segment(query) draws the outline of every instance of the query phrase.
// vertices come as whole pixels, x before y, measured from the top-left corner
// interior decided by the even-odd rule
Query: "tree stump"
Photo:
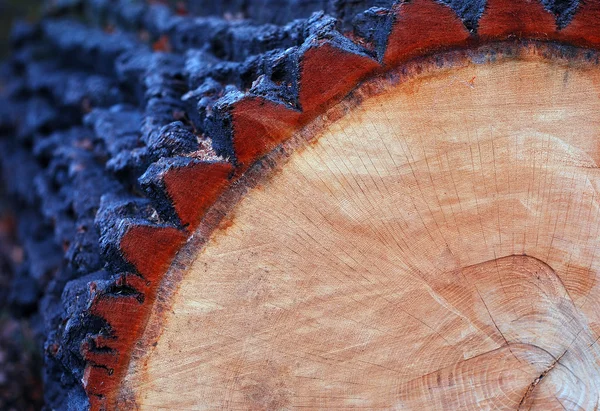
[[[52,280],[39,281],[46,320],[47,402],[56,408],[289,410],[293,409],[444,410],[483,409],[596,410],[600,397],[600,295],[598,273],[600,158],[596,113],[600,111],[600,2],[470,1],[417,0],[306,5],[292,12],[294,2],[285,3],[277,14],[261,17],[257,1],[244,8],[233,2],[203,10],[188,6],[144,5],[135,21],[127,23],[127,7],[112,9],[84,2],[90,25],[104,26],[104,32],[64,18],[75,11],[68,5],[54,5],[54,15],[14,35],[17,53],[9,66],[5,131],[4,174],[18,204],[26,204],[21,221],[29,214],[49,221],[48,236],[66,254]],[[29,171],[36,193],[11,181],[11,167]],[[50,43],[59,56],[31,57],[32,49]],[[20,123],[12,110],[20,106],[39,114]],[[48,101],[71,109],[41,116]],[[329,13],[289,22],[319,9]],[[40,254],[29,251],[29,273]],[[195,16],[227,12],[225,19]],[[50,81],[37,78],[40,73],[55,73]],[[237,22],[238,11],[250,20]]]

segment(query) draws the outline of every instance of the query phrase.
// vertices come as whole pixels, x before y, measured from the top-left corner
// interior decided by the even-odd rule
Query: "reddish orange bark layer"
[[[108,295],[103,295],[94,300],[91,313],[107,320],[111,327],[114,338],[107,346],[98,348],[110,349],[111,353],[98,354],[92,351],[86,351],[86,347],[81,348],[85,357],[89,362],[84,374],[83,385],[89,396],[92,410],[110,409],[113,397],[118,391],[118,386],[129,361],[131,348],[140,334],[143,326],[141,304],[138,300],[131,296],[115,297]]]
[[[236,103],[232,111],[233,121],[233,144],[238,163],[247,166],[271,150],[291,135],[299,120],[300,113],[283,105],[261,97],[250,96]]]
[[[596,1],[588,1],[580,4],[573,19],[569,25],[559,32],[559,39],[568,43],[590,47],[596,47],[600,46],[600,2]]]
[[[326,41],[310,49],[304,54],[301,66],[299,100],[304,113],[313,113],[315,109],[336,98],[346,94],[357,86],[358,82],[371,72],[379,67],[378,63],[372,58],[340,49]]]
[[[164,183],[182,224],[187,226],[187,230],[191,232],[198,225],[208,208],[222,193],[229,184],[229,177],[233,170],[233,166],[229,163],[221,162],[203,162],[180,168],[169,170],[164,177]]]
[[[111,409],[122,377],[128,366],[131,350],[144,327],[149,308],[154,300],[157,287],[162,274],[166,271],[177,251],[185,240],[187,235],[177,229],[166,227],[134,226],[128,230],[121,241],[121,247],[126,258],[143,275],[143,279],[134,274],[125,275],[117,281],[117,285],[129,285],[137,291],[139,295],[98,294],[93,299],[90,310],[91,314],[105,319],[111,327],[111,336],[98,336],[94,341],[97,349],[93,351],[88,343],[82,345],[82,352],[88,363],[84,373],[83,383],[90,400],[92,410]]]
[[[470,34],[453,10],[446,6],[431,0],[416,0],[412,2],[400,4],[395,11],[394,21],[384,57],[384,64],[389,65],[439,48],[461,45],[467,41]]]
[[[121,249],[126,259],[135,266],[138,271],[146,280],[154,283],[168,268],[172,259],[179,248],[185,242],[187,235],[183,232],[171,227],[133,226],[126,232],[121,241]]]
[[[482,37],[504,39],[512,36],[520,38],[541,39],[548,39],[553,38],[556,30],[556,24],[555,17],[548,11],[543,6],[539,0],[488,0],[483,14],[479,22],[478,34]]]

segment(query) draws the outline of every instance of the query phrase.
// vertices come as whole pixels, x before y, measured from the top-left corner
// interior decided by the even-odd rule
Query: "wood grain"
[[[600,149],[596,114],[600,109],[600,73],[595,65],[552,62],[532,57],[429,71],[366,100],[321,131],[258,186],[248,191],[185,271],[167,310],[154,311],[149,321],[163,331],[145,353],[137,356],[125,381],[140,409],[233,409],[237,410],[338,409],[556,409],[587,410],[596,408],[600,392],[600,352],[596,343],[600,330],[597,247],[600,234],[598,199]]]

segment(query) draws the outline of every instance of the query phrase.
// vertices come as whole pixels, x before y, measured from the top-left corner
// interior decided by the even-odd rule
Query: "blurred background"
[[[42,361],[40,350],[36,345],[30,322],[25,319],[27,313],[16,313],[10,308],[9,303],[8,289],[12,280],[14,266],[11,261],[7,261],[5,256],[12,255],[14,260],[19,260],[22,250],[16,241],[14,221],[6,206],[2,187],[0,187],[0,248],[7,251],[0,253],[0,285],[0,410],[5,411],[32,411],[41,409],[43,402],[42,396],[41,365]],[[9,38],[12,22],[17,19],[34,20],[41,10],[41,0],[0,0],[0,62],[9,54]]]
[[[40,10],[41,0],[0,0],[0,58],[5,57],[8,51],[8,38],[13,19],[19,19],[33,20],[38,14]]]

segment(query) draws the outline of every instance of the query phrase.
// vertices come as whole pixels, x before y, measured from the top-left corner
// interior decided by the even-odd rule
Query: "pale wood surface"
[[[297,151],[268,180],[245,195],[223,228],[217,230],[185,275],[169,309],[160,320],[161,336],[126,379],[141,409],[233,409],[237,410],[338,409],[484,409],[595,410],[600,393],[600,351],[596,341],[600,333],[599,242],[600,82],[599,70],[595,67],[549,63],[533,58],[428,73],[370,99],[325,129],[316,141]]]

